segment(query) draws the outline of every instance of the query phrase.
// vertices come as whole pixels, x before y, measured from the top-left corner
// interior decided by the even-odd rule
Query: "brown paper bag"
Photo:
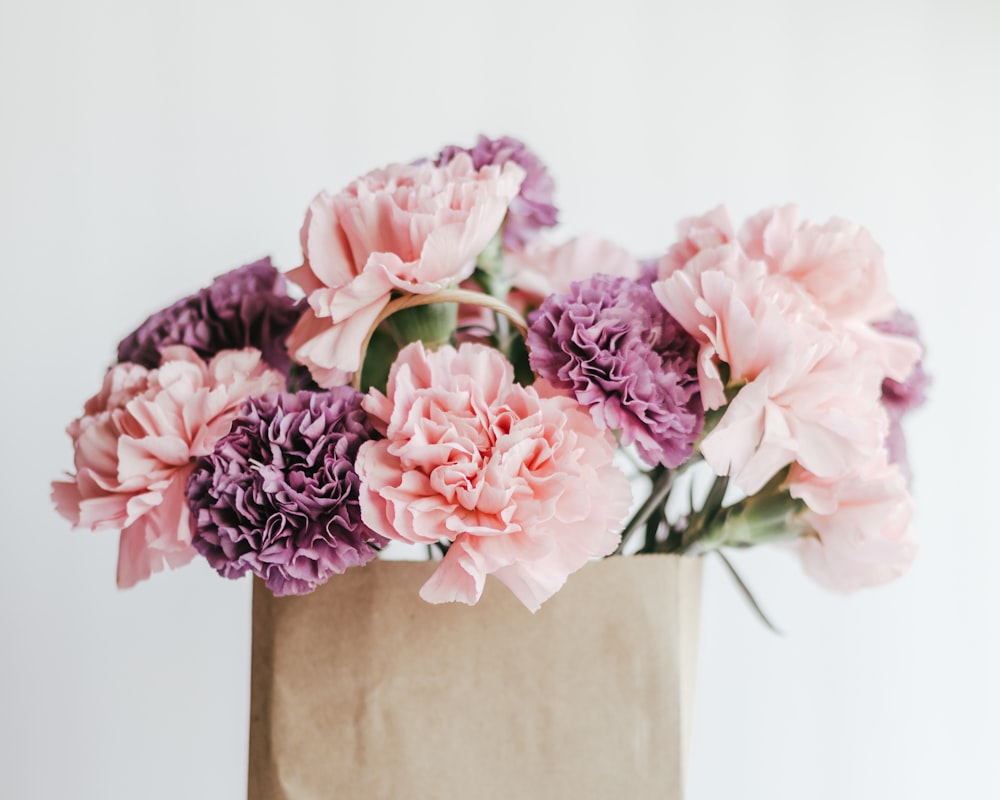
[[[344,798],[500,800],[577,798],[683,799],[684,767],[692,713],[701,570],[700,559],[657,556],[615,557],[588,564],[532,616],[500,582],[489,580],[479,605],[429,605],[418,598],[418,590],[436,566],[433,562],[376,562],[336,577],[310,596],[275,599],[259,582],[254,588],[249,800],[326,800]]]

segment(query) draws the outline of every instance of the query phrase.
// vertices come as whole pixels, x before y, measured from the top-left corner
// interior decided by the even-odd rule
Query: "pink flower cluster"
[[[508,206],[517,195],[525,173],[513,160],[500,167],[487,165],[475,170],[471,156],[461,153],[445,165],[391,165],[363,176],[336,195],[320,193],[310,205],[301,233],[305,262],[288,276],[307,292],[310,307],[294,330],[287,343],[294,359],[307,366],[320,386],[344,385],[360,365],[362,340],[395,292],[428,294],[457,284],[472,274],[477,256],[501,228]]]
[[[881,401],[883,380],[904,381],[922,354],[914,339],[892,334],[879,327],[897,308],[888,290],[881,250],[864,228],[837,218],[819,226],[802,219],[794,206],[761,211],[736,233],[723,208],[680,224],[680,239],[661,260],[654,291],[670,313],[700,344],[698,371],[704,405],[722,414],[701,444],[701,454],[718,475],[729,475],[747,495],[760,491],[781,470],[791,467],[791,496],[805,499],[823,556],[808,560],[815,575],[825,566],[827,582],[845,589],[878,582],[903,569],[915,552],[909,532],[909,497],[898,466],[887,463],[888,416]],[[872,520],[861,548],[844,546],[850,512]],[[802,545],[806,554],[815,551],[815,539]],[[850,554],[850,570],[840,562]]]
[[[567,397],[541,395],[539,389],[514,383],[512,365],[495,349],[472,343],[428,353],[418,341],[403,348],[393,368],[385,395],[373,389],[363,403],[384,439],[363,444],[356,466],[362,481],[362,516],[368,526],[386,537],[414,544],[434,544],[444,537],[450,544],[442,563],[420,593],[429,602],[459,601],[472,604],[480,598],[486,575],[493,574],[533,611],[591,558],[609,555],[619,543],[618,531],[628,511],[632,494],[626,477],[611,464],[615,449],[613,437],[598,430],[588,414]]]
[[[85,403],[84,414],[67,428],[74,444],[76,473],[71,480],[53,483],[53,498],[59,511],[76,525],[94,528],[121,528],[117,584],[127,588],[168,566],[177,568],[194,558],[189,510],[184,495],[186,482],[197,457],[211,453],[216,442],[227,433],[244,399],[284,387],[282,374],[265,366],[258,350],[222,351],[207,364],[187,346],[170,346],[163,351],[161,366],[153,371],[127,361],[109,369],[100,392]]]
[[[306,593],[349,567],[364,565],[390,540],[438,550],[444,555],[420,594],[427,601],[477,603],[491,575],[534,611],[590,560],[621,551],[623,534],[646,529],[642,552],[699,552],[699,544],[671,526],[664,508],[675,473],[700,460],[742,490],[749,504],[720,508],[727,480],[717,480],[719,508],[692,508],[683,520],[703,548],[752,543],[755,518],[770,540],[809,529],[797,544],[809,572],[828,585],[850,590],[900,575],[915,555],[907,480],[893,457],[902,457],[900,418],[925,396],[916,328],[889,294],[881,250],[866,229],[842,220],[811,224],[792,206],[765,210],[736,230],[722,208],[681,223],[679,239],[652,268],[615,244],[588,234],[557,244],[540,235],[557,219],[551,178],[541,161],[517,139],[480,139],[473,148],[446,148],[437,160],[388,165],[311,201],[301,231],[303,263],[286,274],[306,296],[296,302],[267,260],[221,276],[211,287],[157,312],[122,344],[118,362],[69,428],[76,470],[52,486],[56,508],[79,527],[120,529],[118,584],[125,587],[201,555],[226,578],[256,573],[277,593]],[[650,466],[651,496],[632,516],[632,485],[615,463],[619,450],[634,451]]]

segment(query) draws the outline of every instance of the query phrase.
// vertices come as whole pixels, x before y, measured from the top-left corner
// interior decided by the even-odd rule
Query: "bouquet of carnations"
[[[534,611],[590,560],[623,553],[698,554],[775,541],[797,550],[812,576],[843,591],[888,581],[905,571],[915,554],[901,416],[922,400],[926,382],[914,320],[899,310],[887,288],[882,252],[866,228],[838,219],[815,225],[790,206],[764,210],[736,229],[722,208],[682,222],[661,258],[641,261],[615,244],[587,235],[554,244],[544,233],[557,221],[552,179],[539,159],[518,140],[481,138],[472,148],[446,147],[436,157],[374,169],[335,194],[321,192],[310,204],[301,230],[302,264],[282,275],[266,258],[220,276],[210,286],[156,313],[123,340],[101,388],[71,425],[75,471],[52,486],[57,510],[78,527],[120,529],[117,583],[123,588],[200,556],[225,578],[257,575],[275,595],[306,594],[350,568],[363,567],[394,541],[421,548],[439,563],[419,593],[425,601],[477,603],[488,575],[504,584]]]

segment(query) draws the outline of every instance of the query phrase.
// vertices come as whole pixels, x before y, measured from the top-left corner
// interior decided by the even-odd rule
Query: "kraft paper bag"
[[[653,555],[609,558],[586,565],[532,616],[500,582],[490,579],[479,605],[428,605],[417,596],[436,563],[378,561],[335,577],[309,596],[274,598],[259,581],[254,588],[249,800],[326,800],[344,798],[495,800],[578,798],[682,799],[692,713],[701,573],[700,559]]]

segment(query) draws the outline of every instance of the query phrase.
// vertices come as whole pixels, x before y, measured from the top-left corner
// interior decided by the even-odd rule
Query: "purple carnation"
[[[649,287],[659,279],[659,267],[660,257],[643,259],[639,261],[640,273],[637,282],[641,285]]]
[[[931,382],[923,367],[922,360],[918,360],[905,382],[901,382],[890,379],[884,380],[882,388],[882,400],[891,413],[901,415],[922,405],[926,400],[926,391]],[[897,311],[889,320],[874,324],[875,328],[885,333],[911,339],[923,348],[917,323],[913,316],[903,311]]]
[[[503,244],[507,249],[519,251],[542,229],[556,224],[558,212],[553,203],[554,183],[544,164],[523,142],[511,137],[504,137],[493,140],[481,134],[475,146],[469,149],[456,146],[447,146],[439,154],[435,163],[439,166],[447,164],[459,153],[467,153],[471,156],[475,169],[479,169],[486,165],[501,165],[512,160],[527,172],[519,192],[509,206],[502,237]]]
[[[354,464],[360,445],[375,435],[361,406],[362,394],[349,387],[337,387],[327,392],[276,393],[247,399],[230,432],[219,440],[212,454],[199,459],[185,489],[196,529],[193,545],[224,578],[239,578],[248,571],[262,578],[275,595],[305,594],[351,566],[360,566],[373,559],[388,540],[368,528],[361,520],[358,477]]]
[[[926,402],[926,393],[931,381],[923,367],[922,360],[918,360],[905,381],[901,382],[887,378],[882,383],[882,402],[888,413],[890,426],[886,442],[891,460],[901,466],[908,481],[912,480],[905,437],[902,426],[902,419],[905,414]],[[896,311],[889,320],[874,324],[875,328],[885,333],[909,338],[923,346],[920,338],[918,325],[914,317],[904,311]]]
[[[291,361],[284,347],[285,340],[301,314],[303,306],[287,295],[285,278],[272,266],[269,257],[218,276],[211,285],[152,315],[118,345],[118,361],[136,363],[151,369],[159,366],[162,347],[180,344],[190,346],[204,359],[212,359],[220,350],[253,347],[261,351],[266,362],[284,374],[288,373]]]
[[[645,462],[674,468],[689,458],[704,423],[696,366],[697,343],[664,309],[650,289],[626,278],[599,274],[584,282],[573,283],[569,293],[549,296],[532,316],[527,339],[532,369],[556,387],[573,395],[579,403],[588,407],[597,425],[619,431],[623,444],[635,443]]]

